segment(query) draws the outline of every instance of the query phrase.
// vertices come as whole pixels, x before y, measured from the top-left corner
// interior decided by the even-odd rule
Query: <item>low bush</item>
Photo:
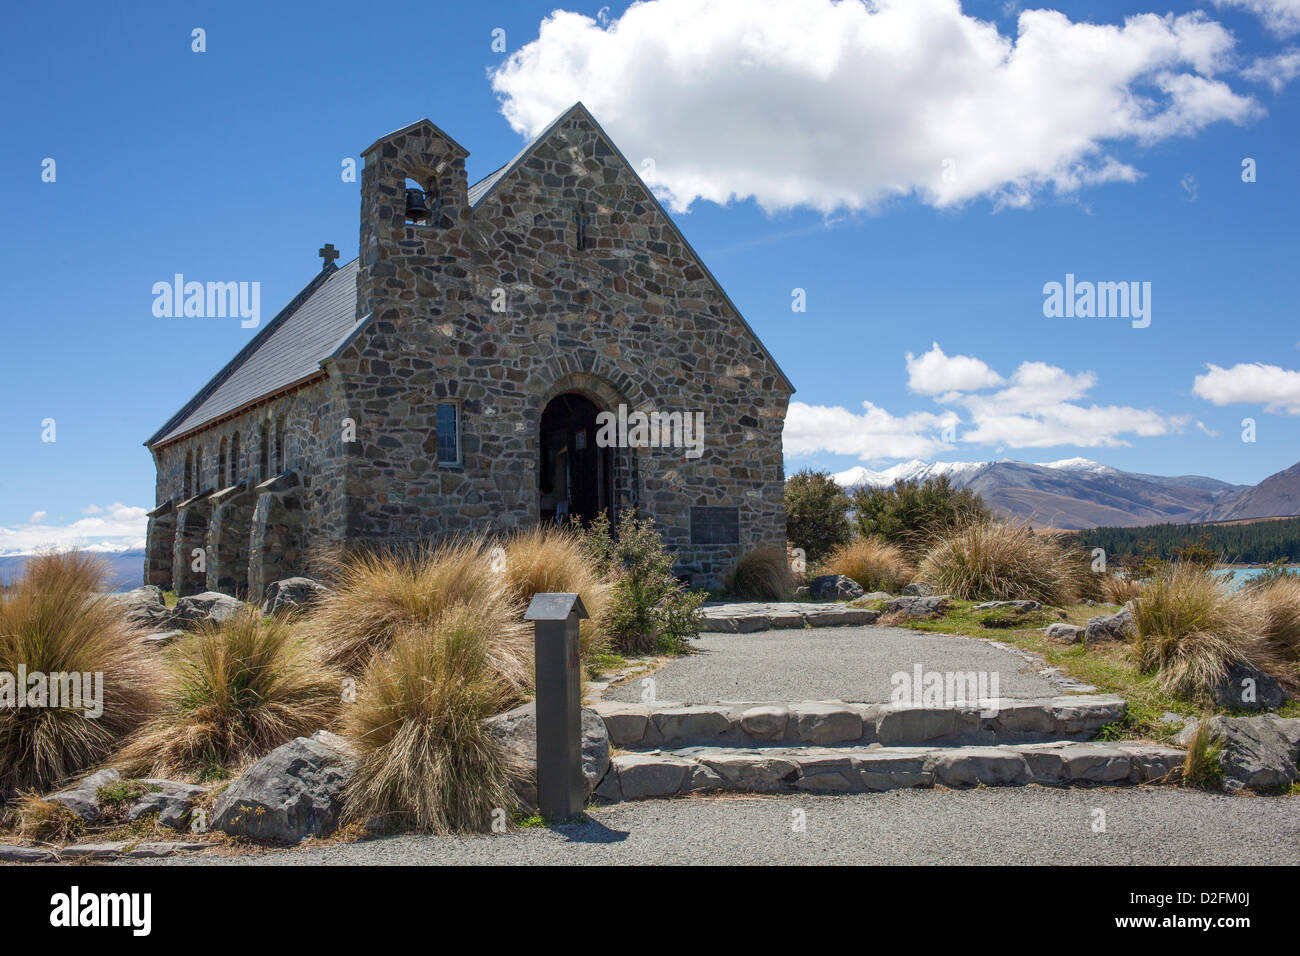
[[[964,527],[990,521],[990,513],[979,496],[968,489],[954,489],[946,475],[924,481],[900,481],[889,487],[864,486],[854,491],[851,501],[856,529],[862,537],[879,536],[899,546],[912,555],[920,554],[936,539],[949,536]]]
[[[917,571],[917,577],[935,586],[938,591],[963,600],[1036,600],[1048,605],[1063,605],[1071,602],[1075,597],[1083,564],[1078,556],[1066,551],[1052,536],[1036,532],[1025,524],[981,521],[967,525],[936,540],[926,553]]]
[[[762,546],[749,551],[739,558],[726,579],[725,588],[730,595],[751,600],[766,601],[780,601],[788,598],[793,588],[793,578],[785,548],[780,546]]]
[[[847,514],[850,502],[845,492],[828,473],[802,470],[786,480],[784,494],[786,517],[786,536],[792,545],[803,550],[808,561],[817,561],[837,545],[847,542],[851,533]]]
[[[74,842],[85,833],[85,823],[77,814],[63,804],[43,798],[33,793],[26,793],[17,802],[17,833],[24,839],[42,842],[62,844]]]
[[[826,573],[843,575],[853,580],[867,592],[884,591],[895,593],[912,580],[915,570],[907,558],[902,548],[877,536],[857,537],[833,550],[821,565]]]
[[[114,762],[126,775],[160,777],[187,776],[209,777],[259,757],[297,736],[313,734],[336,720],[342,696],[342,675],[320,662],[313,648],[295,634],[292,623],[282,618],[263,619],[252,607],[220,624],[204,622],[195,633],[170,646],[163,654],[165,673],[161,684],[162,708],[124,747]]]
[[[1280,576],[1263,585],[1245,592],[1257,602],[1262,616],[1261,635],[1270,648],[1280,659],[1292,662],[1300,661],[1300,576]]]
[[[1101,577],[1103,599],[1108,603],[1123,605],[1137,597],[1141,592],[1142,588],[1141,581],[1134,577],[1124,574],[1112,574]]]
[[[33,557],[0,600],[0,672],[11,677],[0,685],[0,801],[15,797],[20,790],[44,792],[67,779],[99,765],[119,743],[153,713],[157,705],[157,666],[153,655],[142,644],[143,633],[125,621],[120,607],[101,593],[107,570],[99,560],[81,553],[51,553]],[[30,674],[88,675],[93,685],[81,690],[93,695],[95,675],[102,674],[102,715],[87,717],[91,702],[82,700],[78,706],[55,706],[15,707],[17,693],[29,694],[29,688],[16,685],[20,669]],[[57,684],[62,699],[64,683]]]
[[[639,519],[632,510],[620,514],[616,530],[611,528],[608,518],[602,514],[582,531],[582,540],[611,586],[611,600],[606,618],[608,634],[619,653],[682,652],[687,649],[686,640],[697,635],[702,621],[699,609],[706,595],[686,589],[673,574],[674,557],[667,551],[650,518]]]
[[[1156,673],[1159,685],[1167,693],[1184,697],[1207,697],[1215,684],[1236,664],[1265,666],[1273,663],[1261,636],[1263,617],[1259,605],[1209,568],[1199,564],[1171,563],[1152,577],[1132,604],[1137,634],[1133,645],[1138,664],[1145,672]]]
[[[491,624],[471,606],[461,605],[449,610],[430,626],[408,628],[396,636],[388,652],[372,658],[362,680],[356,705],[347,710],[343,732],[353,743],[360,762],[345,791],[345,816],[352,821],[380,820],[387,828],[406,828],[435,833],[489,830],[497,807],[507,811],[515,805],[510,780],[523,770],[485,727],[484,720],[513,704],[515,691],[493,662],[494,636]]]
[[[454,538],[433,546],[421,546],[399,551],[370,551],[352,554],[334,569],[334,593],[323,598],[306,621],[306,630],[323,649],[326,663],[355,676],[363,672],[374,656],[387,650],[399,634],[411,628],[431,628],[452,607],[474,608],[493,634],[488,658],[501,677],[522,697],[531,683],[532,652],[531,631],[522,621],[523,609],[510,593],[506,577],[494,563],[492,550],[483,538]]]

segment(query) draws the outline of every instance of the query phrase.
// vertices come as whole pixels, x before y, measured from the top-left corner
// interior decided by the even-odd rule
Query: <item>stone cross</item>
[[[324,260],[323,270],[328,270],[336,267],[333,262],[340,257],[340,254],[331,243],[327,243],[318,251],[318,255]]]

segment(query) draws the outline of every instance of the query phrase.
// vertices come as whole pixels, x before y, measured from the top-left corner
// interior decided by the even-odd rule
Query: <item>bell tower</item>
[[[369,314],[394,320],[413,305],[415,299],[428,299],[443,287],[444,280],[462,278],[465,271],[453,264],[464,255],[464,231],[470,225],[465,162],[468,152],[429,120],[423,119],[383,137],[363,151],[364,166],[361,179],[360,264],[357,292],[357,319]]]

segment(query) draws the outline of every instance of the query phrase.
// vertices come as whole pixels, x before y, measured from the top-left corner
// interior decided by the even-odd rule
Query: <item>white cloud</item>
[[[1300,0],[1215,0],[1216,6],[1242,8],[1261,18],[1268,29],[1277,35],[1286,36],[1300,32]]]
[[[996,23],[965,15],[957,0],[880,0],[872,4],[823,0],[649,0],[635,4],[605,28],[582,14],[558,10],[541,22],[538,38],[515,51],[491,76],[505,118],[520,133],[531,137],[578,99],[606,126],[636,168],[653,158],[652,186],[678,211],[701,198],[720,203],[752,197],[768,210],[804,205],[820,210],[869,209],[891,198],[912,195],[939,208],[983,197],[1002,205],[1027,205],[1045,188],[1068,194],[1097,183],[1136,180],[1140,172],[1108,152],[1122,142],[1149,144],[1224,120],[1240,123],[1260,112],[1252,98],[1235,93],[1215,75],[1229,66],[1235,42],[1231,34],[1202,14],[1129,16],[1122,25],[1077,24],[1055,10],[1020,12],[1015,36],[1001,34]]]
[[[858,456],[863,462],[899,458],[925,458],[952,447],[955,442],[1017,448],[1066,446],[1093,447],[1128,445],[1130,437],[1153,437],[1176,431],[1188,422],[1151,410],[1119,405],[1084,404],[1083,400],[1098,382],[1094,372],[1073,373],[1042,362],[1024,362],[1006,379],[974,356],[956,356],[967,364],[955,367],[937,344],[920,359],[907,356],[910,385],[923,359],[931,358],[924,374],[934,377],[912,390],[924,393],[953,387],[933,397],[944,408],[940,413],[916,412],[900,417],[865,401],[866,414],[858,415],[842,408],[792,403],[786,424],[785,451],[790,455],[825,452]],[[971,384],[959,389],[954,380],[963,376]]]
[[[26,523],[17,527],[0,527],[0,555],[25,554],[48,548],[73,548],[102,551],[117,551],[143,547],[147,526],[147,509],[115,503],[104,508],[84,509],[92,516],[82,518],[65,525],[46,524],[47,512],[36,511]]]
[[[1249,80],[1267,85],[1275,92],[1279,92],[1300,73],[1300,50],[1294,48],[1273,56],[1258,58],[1248,67],[1242,71],[1242,75]]]
[[[1208,371],[1195,377],[1193,388],[1194,394],[1219,406],[1238,403],[1261,404],[1268,412],[1300,415],[1300,372],[1262,363],[1239,363],[1228,369],[1207,363]]]
[[[787,414],[784,436],[784,449],[787,454],[795,455],[826,451],[837,454],[854,455],[865,461],[899,458],[926,457],[951,448],[942,438],[944,429],[957,426],[958,417],[950,412],[942,413],[918,412],[899,417],[865,400],[862,415],[840,407],[814,406],[792,401]]]
[[[930,351],[918,356],[907,352],[908,387],[915,392],[927,395],[939,395],[944,393],[968,391],[1003,384],[1003,379],[984,362],[974,357],[961,355],[947,356],[935,341]]]

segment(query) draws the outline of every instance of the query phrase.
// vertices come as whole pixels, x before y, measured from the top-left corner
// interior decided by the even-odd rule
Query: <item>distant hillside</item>
[[[946,476],[956,488],[969,488],[979,494],[994,512],[1038,525],[1066,529],[1112,526],[1119,527],[1194,520],[1225,496],[1238,492],[1244,487],[1201,476],[1164,477],[1124,472],[1088,459],[1076,458],[1039,464],[1013,461],[936,463],[908,462],[877,473],[860,467],[833,476],[843,486],[850,489],[863,485],[884,486],[897,481]]]
[[[1220,521],[1281,516],[1300,515],[1300,462],[1271,476],[1254,486],[1220,498],[1197,519],[1201,521]]]
[[[1264,519],[1228,524],[1160,524],[1138,527],[1101,527],[1079,532],[1071,537],[1086,549],[1102,547],[1111,559],[1129,556],[1154,556],[1168,560],[1175,557],[1178,549],[1193,546],[1205,546],[1229,563],[1263,565],[1275,561],[1300,562],[1300,518]]]
[[[109,583],[110,589],[115,591],[128,590],[141,586],[143,582],[143,569],[145,553],[143,550],[130,550],[119,552],[95,552],[95,556],[103,560],[110,570]],[[31,555],[0,556],[0,584],[6,585],[18,575]]]

